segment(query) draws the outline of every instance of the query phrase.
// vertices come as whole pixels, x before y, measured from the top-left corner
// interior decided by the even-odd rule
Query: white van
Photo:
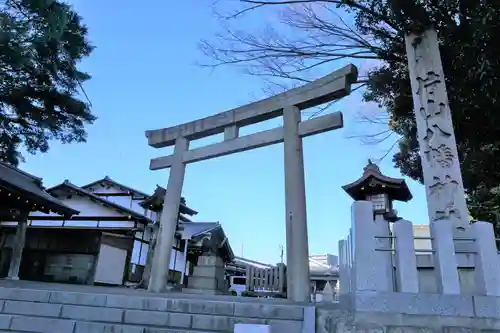
[[[244,291],[246,291],[246,277],[244,276],[230,276],[230,281],[229,279],[230,284],[229,291],[234,295],[241,296]]]

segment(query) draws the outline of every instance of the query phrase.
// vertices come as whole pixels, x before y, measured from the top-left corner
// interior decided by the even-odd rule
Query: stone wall
[[[436,274],[434,270],[434,262],[432,254],[416,254],[419,291],[425,293],[439,293],[438,281],[436,279]],[[456,255],[457,264],[461,293],[471,295],[476,292],[475,283],[475,276],[474,272],[475,262],[475,254],[469,253],[457,253]],[[398,274],[395,274],[396,284],[396,290],[400,290],[399,286],[400,283]]]
[[[456,316],[414,315],[399,313],[389,313],[356,311],[356,312],[340,309],[338,304],[319,305],[316,310],[316,333],[429,333],[489,333],[500,332],[500,319]]]

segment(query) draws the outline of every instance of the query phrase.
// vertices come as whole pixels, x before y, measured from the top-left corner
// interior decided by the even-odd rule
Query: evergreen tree
[[[49,140],[58,140],[64,143],[77,142],[85,142],[86,136],[85,125],[93,122],[97,118],[91,113],[89,102],[78,97],[78,92],[83,92],[82,83],[91,78],[88,74],[77,69],[77,63],[92,52],[93,48],[87,39],[87,28],[82,22],[82,18],[65,2],[53,0],[6,0],[0,3],[0,160],[16,165],[23,159],[20,150],[24,147],[29,153],[46,152],[49,148]]]

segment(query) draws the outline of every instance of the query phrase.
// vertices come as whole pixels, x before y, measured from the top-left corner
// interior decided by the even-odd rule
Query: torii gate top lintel
[[[182,136],[189,140],[194,140],[224,132],[225,127],[235,125],[239,127],[253,124],[281,116],[284,108],[288,106],[295,106],[302,110],[323,104],[350,94],[351,85],[356,82],[358,73],[356,66],[350,64],[346,66],[312,82],[256,102],[211,116],[176,126],[161,129],[146,131],[149,145],[156,148],[168,147],[174,145],[177,137]]]

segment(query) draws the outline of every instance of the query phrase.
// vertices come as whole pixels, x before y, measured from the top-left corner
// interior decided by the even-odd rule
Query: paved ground
[[[156,297],[182,299],[198,299],[218,301],[257,302],[279,304],[302,304],[283,299],[274,299],[258,298],[216,295],[208,295],[190,294],[178,292],[154,293],[150,293],[145,290],[120,287],[111,287],[84,285],[79,285],[55,283],[50,283],[31,281],[16,281],[0,279],[0,288],[11,288],[30,289],[73,292],[99,294],[116,294],[147,297]]]

